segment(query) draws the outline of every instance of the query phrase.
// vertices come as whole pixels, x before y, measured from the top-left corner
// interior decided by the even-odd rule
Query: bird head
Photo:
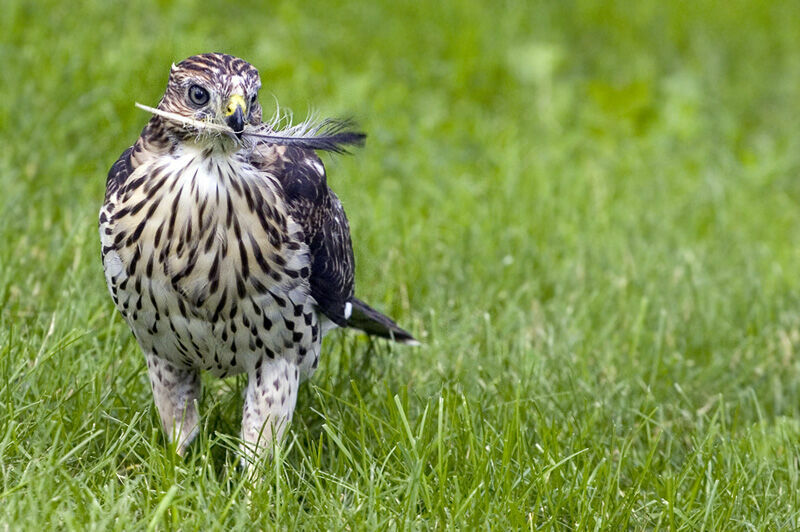
[[[257,69],[244,60],[226,54],[210,53],[190,57],[172,66],[166,91],[159,104],[158,109],[196,120],[229,127],[240,140],[246,124],[256,125],[261,123],[261,109],[258,99],[258,92],[261,86],[260,77]],[[171,133],[181,139],[197,136],[177,122],[167,121],[165,125]]]

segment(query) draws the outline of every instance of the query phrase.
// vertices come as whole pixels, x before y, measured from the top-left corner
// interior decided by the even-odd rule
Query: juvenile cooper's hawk
[[[257,69],[243,60],[224,54],[196,55],[172,66],[166,92],[137,142],[123,153],[108,173],[105,201],[99,219],[105,275],[112,299],[132,330],[145,355],[155,401],[166,433],[181,455],[198,431],[199,370],[223,377],[248,372],[241,433],[246,453],[259,453],[283,433],[294,411],[299,383],[312,375],[318,364],[322,337],[332,327],[353,327],[404,343],[417,343],[410,334],[354,296],[353,256],[348,223],[340,201],[327,184],[324,166],[311,148],[339,150],[338,141],[357,144],[364,136],[355,132],[307,143],[256,134],[268,130],[256,95],[261,85]]]

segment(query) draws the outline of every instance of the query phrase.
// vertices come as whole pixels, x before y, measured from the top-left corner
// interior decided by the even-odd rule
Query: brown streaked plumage
[[[199,370],[206,370],[221,378],[247,371],[248,379],[242,423],[243,452],[257,454],[284,431],[294,412],[298,383],[312,375],[319,361],[321,339],[327,330],[336,326],[359,328],[372,334],[411,344],[415,339],[389,319],[354,297],[353,256],[348,223],[340,201],[327,185],[324,167],[314,152],[304,147],[318,144],[267,139],[252,132],[263,131],[257,93],[261,85],[258,71],[246,61],[224,54],[202,54],[173,65],[159,111],[222,126],[228,134],[209,135],[158,114],[152,117],[135,144],[124,152],[108,173],[105,201],[100,213],[100,232],[105,276],[113,299],[144,351],[155,401],[167,435],[182,454],[198,430]],[[330,138],[325,146],[339,147]]]

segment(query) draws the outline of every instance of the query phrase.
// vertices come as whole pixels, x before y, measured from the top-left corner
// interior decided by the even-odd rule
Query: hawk
[[[328,186],[324,166],[313,149],[344,151],[343,145],[362,143],[364,136],[338,123],[275,132],[274,123],[262,123],[262,111],[257,97],[261,84],[258,71],[247,61],[225,54],[212,53],[190,57],[171,67],[166,91],[135,144],[123,152],[108,173],[105,198],[99,217],[103,265],[110,294],[145,355],[154,400],[167,438],[182,455],[197,433],[201,369],[219,377],[248,373],[241,430],[243,454],[256,457],[281,437],[292,417],[300,382],[310,377],[318,366],[322,337],[334,327],[350,327],[407,344],[416,344],[414,338],[393,321],[354,296],[354,261],[348,221],[338,197]]]

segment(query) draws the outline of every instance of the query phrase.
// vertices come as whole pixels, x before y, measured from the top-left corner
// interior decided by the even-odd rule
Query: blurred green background
[[[799,504],[800,324],[800,181],[800,4],[793,2],[337,2],[227,3],[159,2],[0,2],[0,522],[7,527],[216,529],[240,526],[334,528],[797,529]],[[141,355],[106,293],[95,226],[108,169],[149,119],[133,102],[158,103],[172,62],[209,50],[239,55],[261,70],[265,113],[276,100],[302,118],[312,109],[326,116],[354,116],[370,137],[354,157],[325,157],[330,183],[348,210],[356,250],[358,293],[415,332],[426,345],[417,349],[398,348],[343,332],[326,339],[320,372],[302,391],[285,459],[272,462],[261,483],[247,484],[233,467],[242,380],[206,381],[203,409],[207,425],[186,462],[178,460],[163,446]]]

